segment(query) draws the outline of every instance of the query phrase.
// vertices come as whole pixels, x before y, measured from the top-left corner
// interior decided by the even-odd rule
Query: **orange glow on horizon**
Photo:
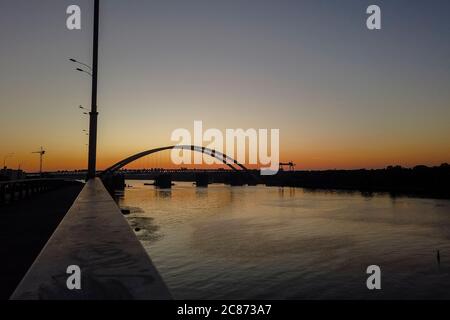
[[[353,169],[359,169],[364,168],[369,169],[384,168],[390,165],[400,165],[404,167],[411,167],[418,165],[436,166],[446,162],[450,162],[450,151],[434,152],[430,154],[425,154],[422,152],[414,152],[406,150],[400,150],[393,152],[386,150],[382,152],[369,151],[363,152],[348,151],[344,152],[319,150],[307,152],[297,152],[289,151],[281,153],[280,158],[281,162],[293,161],[296,165],[296,170]],[[73,170],[79,170],[86,169],[87,164],[86,153],[82,154],[79,153],[72,155],[50,152],[44,156],[44,171]],[[159,168],[227,168],[227,165],[175,165],[170,161],[169,152],[164,152],[160,154],[155,154],[139,159],[124,168],[130,169]],[[135,153],[121,153],[117,152],[104,156],[100,153],[98,158],[97,169],[102,170],[127,157]],[[21,168],[28,172],[36,172],[38,169],[39,161],[38,156],[29,154],[20,164]],[[19,164],[16,158],[7,158],[7,166],[14,169],[18,168]],[[250,168],[257,168],[260,166],[243,164]]]

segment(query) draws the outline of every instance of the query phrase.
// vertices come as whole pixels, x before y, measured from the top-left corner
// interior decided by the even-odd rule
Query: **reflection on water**
[[[450,298],[450,201],[413,198],[394,198],[384,195],[326,191],[307,191],[302,189],[255,187],[232,187],[221,185],[212,185],[207,188],[196,188],[190,183],[177,183],[172,190],[159,190],[151,186],[144,186],[144,181],[126,181],[131,186],[119,200],[120,207],[132,208],[127,218],[175,297],[181,299],[321,299],[348,298],[352,299],[431,298]],[[382,291],[369,291],[366,287],[366,267],[374,263],[382,268]],[[436,252],[439,248],[441,256],[441,265],[437,265]]]

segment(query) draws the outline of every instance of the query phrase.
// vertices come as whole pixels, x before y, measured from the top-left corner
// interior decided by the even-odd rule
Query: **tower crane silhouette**
[[[42,145],[39,151],[31,152],[35,154],[39,154],[40,158],[40,166],[39,173],[41,177],[42,175],[43,160],[43,156],[44,156],[46,152],[43,148]]]

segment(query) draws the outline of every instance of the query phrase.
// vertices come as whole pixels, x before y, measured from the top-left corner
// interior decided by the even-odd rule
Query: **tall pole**
[[[43,160],[43,158],[44,152],[43,147],[41,147],[40,156],[40,169],[39,174],[40,172],[40,177],[42,177]]]
[[[34,152],[37,153],[38,153],[40,158],[39,165],[39,176],[42,177],[43,160],[43,156],[45,153],[45,152],[42,146],[41,145],[40,151]]]
[[[89,129],[89,145],[88,168],[88,179],[93,179],[96,175],[96,160],[97,138],[97,120],[98,116],[97,107],[97,83],[98,61],[98,45],[99,23],[99,4],[100,0],[95,0],[94,11],[94,17],[93,40],[93,52],[92,75],[92,88],[91,105]]]

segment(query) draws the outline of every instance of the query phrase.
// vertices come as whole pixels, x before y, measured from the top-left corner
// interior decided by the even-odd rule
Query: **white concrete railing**
[[[168,299],[172,298],[166,286],[143,247],[136,237],[116,204],[104,187],[99,178],[88,182],[17,288],[11,297],[12,300],[35,300],[39,299],[62,300],[68,300],[137,299]],[[68,266],[77,265],[80,269],[80,281],[81,289],[68,289],[67,281],[75,285],[77,273],[67,273]]]

